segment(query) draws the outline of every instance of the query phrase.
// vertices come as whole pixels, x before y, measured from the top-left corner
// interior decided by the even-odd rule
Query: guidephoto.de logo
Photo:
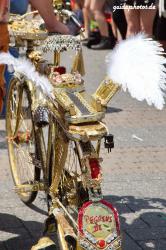
[[[150,5],[138,5],[134,3],[132,6],[128,5],[125,3],[126,4],[114,5],[113,8],[113,12],[117,11],[115,10],[125,9],[123,10],[127,9],[125,10],[135,9],[139,10],[143,9],[141,10],[146,9],[152,9],[150,10],[156,9],[156,7],[153,3]]]

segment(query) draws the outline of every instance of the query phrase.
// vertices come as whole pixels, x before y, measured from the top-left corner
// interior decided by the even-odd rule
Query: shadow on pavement
[[[33,204],[31,204],[27,206],[38,213],[43,214],[41,215],[46,215],[47,217],[48,213],[47,212],[41,209],[35,205]]]
[[[112,107],[108,107],[107,109],[107,113],[118,113],[124,110],[118,108]]]
[[[158,198],[138,198],[131,196],[125,196],[121,197],[115,196],[105,196],[104,198],[113,204],[117,209],[119,213],[120,217],[121,229],[123,237],[123,250],[138,250],[136,249],[145,250],[165,250],[166,248],[166,200]]]
[[[30,250],[33,244],[35,244],[42,235],[42,229],[43,231],[42,223],[37,222],[33,221],[25,221],[20,219],[16,216],[9,214],[4,213],[0,213],[0,249],[3,250]]]
[[[124,242],[123,250],[136,250],[140,249],[153,250],[166,250],[166,213],[163,212],[166,205],[166,200],[162,199],[138,198],[131,196],[125,196],[121,197],[115,196],[105,196],[104,198],[113,204],[117,209],[120,215],[121,224],[121,228],[123,232],[123,244]],[[0,239],[2,243],[0,243],[0,250],[30,250],[32,245],[41,237],[42,233],[43,225],[43,221],[39,222],[31,221],[24,221],[13,215],[8,214],[4,213],[0,213]],[[34,209],[33,205],[31,209]],[[40,207],[39,210],[40,213]]]

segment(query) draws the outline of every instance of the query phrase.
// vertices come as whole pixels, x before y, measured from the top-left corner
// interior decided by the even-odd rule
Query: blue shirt
[[[22,15],[26,13],[27,11],[29,0],[10,0],[10,12],[13,14],[18,14]]]

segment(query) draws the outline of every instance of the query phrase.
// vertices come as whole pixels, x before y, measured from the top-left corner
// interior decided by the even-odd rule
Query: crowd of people
[[[159,0],[159,4],[156,0],[65,0],[63,1],[70,5],[72,10],[74,11],[85,30],[83,44],[89,48],[96,50],[111,49],[115,46],[116,42],[137,33],[142,32],[146,33],[149,37],[153,37],[161,42],[164,48],[166,49],[166,12],[162,11],[166,6],[166,0]],[[70,26],[67,26],[60,22],[55,15],[52,3],[52,0],[10,0],[0,0],[0,52],[2,51],[6,52],[8,50],[9,38],[7,26],[8,20],[9,10],[14,13],[24,14],[27,10],[29,4],[31,4],[32,8],[37,9],[44,20],[47,29],[51,32],[55,32],[63,34],[71,34]],[[2,109],[3,97],[5,94],[4,80],[3,76],[4,70],[4,66],[0,65],[0,112]],[[161,4],[162,4],[162,10],[160,7],[160,16],[158,11]]]
[[[82,11],[83,17],[83,24],[85,28],[85,45],[91,48],[96,50],[103,49],[112,49],[117,41],[128,37],[137,33],[142,32],[160,41],[166,49],[166,15],[162,14],[159,17],[159,7],[160,1],[152,0],[87,0],[73,0],[72,6],[77,12],[78,8]],[[91,39],[92,31],[90,28],[90,24],[92,20],[96,21],[98,29],[100,35],[100,39]],[[166,1],[160,0],[165,4],[164,7],[166,10]],[[110,18],[107,17],[110,16]]]

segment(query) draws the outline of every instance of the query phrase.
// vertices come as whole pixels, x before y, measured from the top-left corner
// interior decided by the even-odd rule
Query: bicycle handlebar
[[[72,20],[77,27],[81,30],[82,28],[82,26],[74,12],[71,11],[66,9],[62,9],[60,10],[56,10],[54,11],[56,15],[57,14],[61,14],[59,15],[65,16]]]

